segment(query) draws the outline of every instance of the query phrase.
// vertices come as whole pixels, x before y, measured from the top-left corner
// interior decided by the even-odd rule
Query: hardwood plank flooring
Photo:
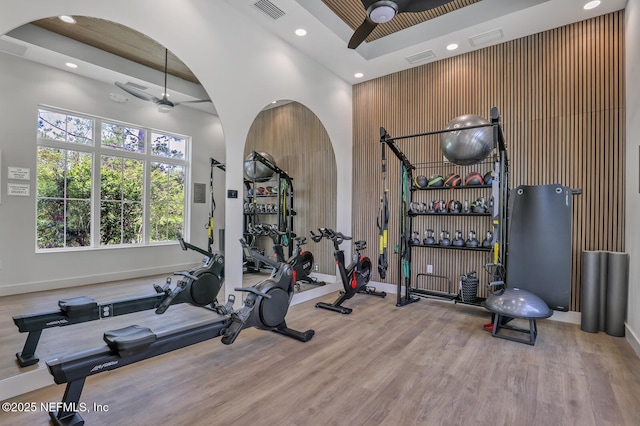
[[[91,408],[95,403],[109,406],[109,412],[88,412],[83,415],[88,425],[188,425],[426,425],[637,425],[640,418],[640,361],[624,338],[582,332],[577,325],[544,320],[538,322],[539,334],[535,347],[492,337],[481,326],[490,320],[484,309],[425,299],[400,309],[394,306],[395,298],[380,299],[359,294],[344,304],[354,309],[350,316],[313,308],[317,300],[334,301],[336,293],[291,307],[286,322],[298,330],[315,329],[317,335],[306,344],[266,331],[244,330],[234,345],[225,346],[215,339],[87,379],[82,398]],[[33,413],[0,413],[0,425],[48,425],[48,413],[37,411]],[[65,386],[54,385],[13,398],[9,402],[55,402],[61,399]],[[85,341],[65,348],[64,353],[98,345],[101,335],[94,329]],[[189,321],[189,307],[185,307],[185,321]]]

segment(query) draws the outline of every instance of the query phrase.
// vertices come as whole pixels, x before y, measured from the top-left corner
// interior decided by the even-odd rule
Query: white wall
[[[224,132],[227,169],[226,188],[241,190],[244,143],[252,121],[262,108],[275,99],[290,99],[302,103],[314,112],[326,128],[334,149],[337,162],[338,182],[337,228],[348,234],[351,230],[351,182],[352,142],[351,125],[352,119],[351,86],[308,57],[257,25],[253,24],[223,1],[195,0],[177,2],[169,0],[114,0],[107,2],[89,2],[82,0],[68,0],[64,2],[5,0],[0,18],[0,33],[3,34],[18,26],[41,18],[63,14],[92,16],[117,22],[141,32],[156,40],[177,55],[196,75],[213,100],[220,117]],[[242,198],[227,200],[225,207],[225,233],[226,289],[228,293],[242,281],[241,263],[242,253],[237,241],[242,235]]]
[[[640,146],[640,6],[640,0],[628,0],[625,12],[626,98],[626,148],[627,152],[626,171],[627,176],[626,185],[626,214],[625,235],[626,251],[630,257],[629,282],[629,293],[627,313],[627,331],[626,336],[640,357],[640,291],[640,228],[640,221],[638,220],[640,208],[640,188],[639,184],[640,168],[638,161]]]
[[[177,108],[169,114],[159,114],[153,104],[135,100],[120,105],[108,99],[109,91],[118,92],[116,87],[0,52],[0,92],[4,95],[0,105],[2,163],[0,169],[2,175],[0,214],[0,295],[75,285],[177,270],[199,261],[200,256],[193,253],[183,253],[176,244],[150,248],[129,248],[122,250],[106,250],[76,251],[72,253],[35,253],[35,210],[36,130],[38,104],[46,105],[192,136],[192,148],[193,166],[191,172],[191,182],[209,183],[209,156],[224,158],[224,138],[218,117],[191,109]],[[31,197],[7,196],[7,171],[8,166],[31,168]],[[187,238],[195,244],[206,247],[206,232],[204,227],[208,219],[209,205],[207,196],[207,204],[190,204],[192,227]],[[224,226],[224,185],[216,188],[216,198],[221,201],[221,208],[216,212],[218,226]]]

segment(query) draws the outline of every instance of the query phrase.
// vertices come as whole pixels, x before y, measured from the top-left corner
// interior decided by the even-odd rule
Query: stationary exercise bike
[[[302,249],[302,246],[306,244],[306,237],[294,237],[295,248],[290,258],[285,260],[283,245],[280,243],[281,237],[287,233],[280,231],[274,226],[266,228],[266,234],[272,238],[273,244],[273,249],[278,262],[285,262],[291,265],[293,269],[293,277],[296,289],[300,291],[301,285],[304,284],[319,286],[325,285],[325,282],[319,281],[315,278],[310,276],[314,263],[314,255],[309,251]]]
[[[173,274],[181,277],[176,286],[172,290],[170,276],[163,286],[154,285],[155,292],[149,295],[109,301],[98,303],[94,298],[83,296],[58,300],[59,309],[35,313],[16,315],[13,320],[20,333],[29,332],[22,351],[15,355],[21,368],[38,363],[39,359],[35,352],[43,330],[47,328],[60,327],[119,316],[152,309],[158,314],[164,313],[170,305],[184,303],[211,309],[219,313],[225,313],[226,305],[219,305],[216,299],[224,280],[224,256],[218,252],[209,252],[185,242],[182,238],[178,238],[182,250],[192,250],[204,255],[203,264],[188,271],[177,272]]]
[[[251,327],[275,332],[307,343],[313,336],[315,331],[309,330],[302,332],[288,328],[285,319],[294,291],[293,275],[291,266],[283,262],[277,262],[252,250],[244,240],[240,240],[247,258],[271,265],[273,269],[272,276],[253,286],[234,290],[248,293],[241,308],[199,323],[183,325],[172,330],[161,331],[156,333],[147,328],[134,325],[120,329],[105,332],[103,336],[106,346],[59,357],[46,362],[47,366],[56,384],[67,384],[62,402],[55,406],[61,409],[49,412],[53,425],[80,426],[84,421],[77,410],[81,407],[80,397],[87,377],[96,374],[112,370],[220,336],[222,343],[228,345],[233,343],[243,329]]]
[[[372,272],[372,263],[368,257],[362,256],[360,252],[366,248],[366,241],[355,241],[355,251],[352,262],[349,266],[345,266],[345,256],[343,251],[338,247],[346,240],[351,240],[351,237],[327,228],[318,228],[319,236],[310,231],[311,237],[314,242],[320,242],[323,237],[332,241],[334,245],[334,255],[340,274],[344,289],[345,290],[340,292],[340,296],[331,304],[323,302],[316,303],[316,307],[330,310],[344,314],[350,314],[353,309],[341,306],[343,302],[351,298],[358,293],[376,296],[383,298],[387,296],[385,291],[379,292],[373,287],[367,285],[370,280]]]

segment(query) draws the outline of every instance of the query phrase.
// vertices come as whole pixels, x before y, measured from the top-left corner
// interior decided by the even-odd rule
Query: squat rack
[[[491,191],[494,201],[491,214],[493,225],[493,239],[491,249],[491,262],[484,267],[494,275],[495,280],[506,282],[506,262],[508,242],[508,229],[507,225],[508,205],[508,162],[504,137],[497,107],[492,107],[490,113],[490,123],[456,128],[439,130],[402,136],[391,137],[384,127],[380,127],[380,142],[382,146],[382,158],[383,174],[385,173],[386,163],[385,147],[389,147],[400,162],[400,187],[399,226],[397,299],[396,307],[403,306],[418,301],[419,297],[413,294],[421,294],[412,287],[411,276],[411,232],[409,211],[408,207],[412,200],[411,183],[413,179],[413,172],[416,167],[399,147],[396,141],[451,132],[491,126],[493,130],[493,178],[491,186]],[[403,283],[405,288],[404,297],[402,290]]]

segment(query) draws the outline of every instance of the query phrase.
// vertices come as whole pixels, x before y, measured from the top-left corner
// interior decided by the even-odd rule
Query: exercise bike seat
[[[153,343],[157,340],[157,336],[148,328],[136,325],[132,325],[127,327],[115,330],[111,330],[104,333],[103,339],[107,344],[110,349],[116,351],[122,357],[127,357],[144,351]]]
[[[97,312],[98,308],[97,302],[93,298],[82,296],[78,297],[58,300],[58,305],[61,311],[69,317],[73,317],[82,316],[89,314],[93,312]]]

